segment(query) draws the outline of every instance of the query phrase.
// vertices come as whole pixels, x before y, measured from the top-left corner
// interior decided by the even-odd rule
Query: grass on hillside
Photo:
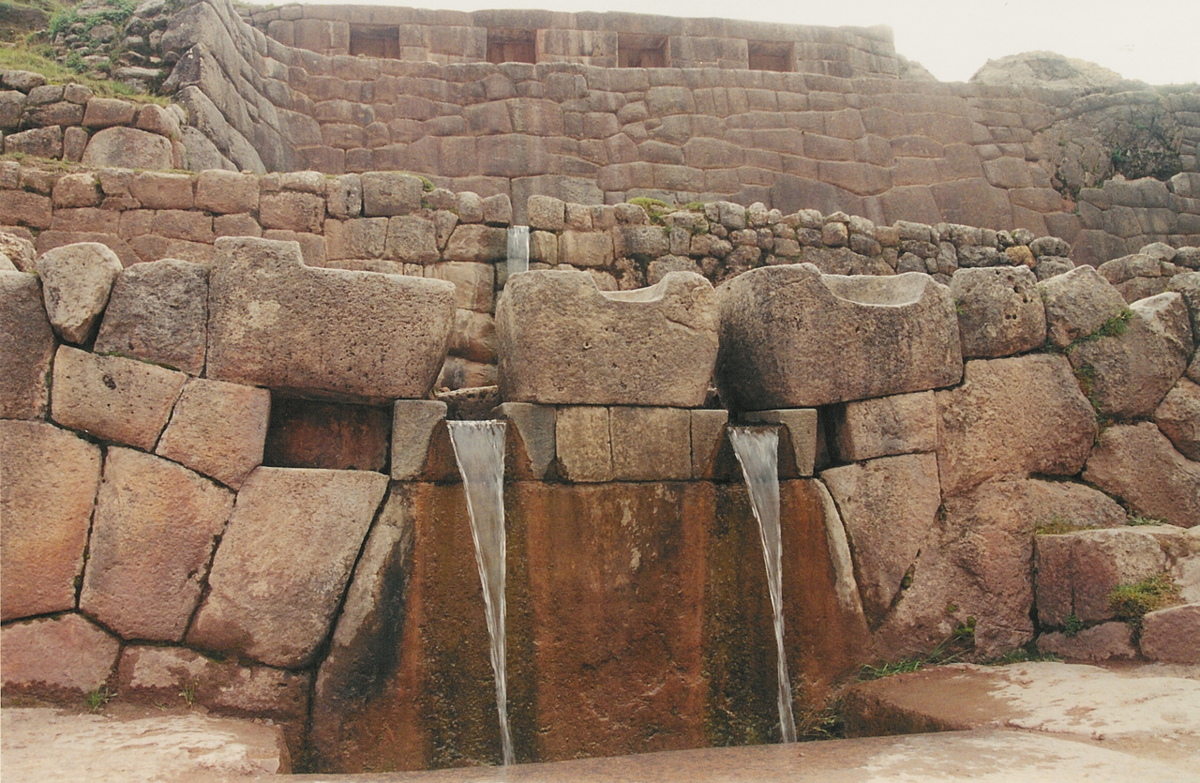
[[[99,97],[114,97],[139,102],[148,102],[166,106],[171,102],[165,97],[137,92],[121,82],[94,78],[80,74],[46,56],[43,49],[20,44],[0,48],[0,70],[24,70],[36,72],[46,76],[48,82],[56,84],[73,82],[85,85]]]

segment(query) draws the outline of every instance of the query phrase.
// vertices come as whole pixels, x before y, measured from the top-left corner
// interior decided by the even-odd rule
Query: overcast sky
[[[1102,64],[1126,77],[1154,84],[1200,83],[1200,0],[900,0],[826,0],[816,3],[761,0],[745,3],[711,0],[690,0],[673,3],[649,3],[644,0],[449,0],[402,2],[373,2],[361,0],[321,0],[325,3],[408,6],[468,10],[496,8],[545,8],[567,11],[623,11],[694,17],[738,18],[801,24],[870,26],[882,23],[893,27],[897,52],[919,62],[944,81],[965,81],[988,60],[1032,50],[1048,50]]]

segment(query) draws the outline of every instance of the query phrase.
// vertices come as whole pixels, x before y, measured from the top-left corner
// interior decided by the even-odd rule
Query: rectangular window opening
[[[618,66],[633,68],[660,68],[668,66],[667,41],[666,36],[618,33]]]
[[[519,29],[501,29],[489,28],[487,39],[487,59],[489,63],[497,64],[507,62],[537,63],[536,43],[536,31]]]
[[[748,45],[749,61],[748,65],[750,70],[757,70],[781,72],[792,72],[794,68],[793,43],[787,42],[749,41]]]
[[[399,28],[392,26],[350,25],[349,54],[353,56],[361,55],[375,58],[400,59]]]

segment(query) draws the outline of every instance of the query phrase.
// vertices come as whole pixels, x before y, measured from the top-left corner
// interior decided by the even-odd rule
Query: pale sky
[[[732,18],[799,24],[872,26],[881,23],[893,27],[897,52],[922,64],[942,81],[965,81],[989,59],[1035,50],[1049,50],[1100,64],[1127,77],[1157,85],[1200,82],[1200,0],[949,0],[827,0],[817,3],[765,1],[742,3],[712,0],[691,0],[679,3],[650,3],[645,0],[449,0],[401,2],[372,2],[361,0],[321,0],[325,4],[391,5],[468,10],[504,8],[544,8],[563,11],[620,11],[678,16]]]

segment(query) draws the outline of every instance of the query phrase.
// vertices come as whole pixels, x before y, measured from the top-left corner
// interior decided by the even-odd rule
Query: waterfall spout
[[[507,270],[510,277],[518,273],[528,271],[529,265],[529,226],[513,226],[507,229]]]
[[[503,500],[503,484],[506,423],[501,421],[449,421],[447,424],[455,456],[464,485],[477,564],[483,588],[488,631],[491,640],[490,655],[495,676],[496,700],[502,739],[503,763],[509,765],[515,763],[507,707],[505,620],[506,541]]]
[[[783,743],[796,742],[796,735],[792,704],[792,694],[784,643],[784,624],[782,598],[782,555],[779,488],[777,466],[778,433],[775,429],[742,427],[730,427],[728,433],[748,486],[753,512],[758,523],[768,578],[770,597],[773,611],[778,667],[778,708]]]

